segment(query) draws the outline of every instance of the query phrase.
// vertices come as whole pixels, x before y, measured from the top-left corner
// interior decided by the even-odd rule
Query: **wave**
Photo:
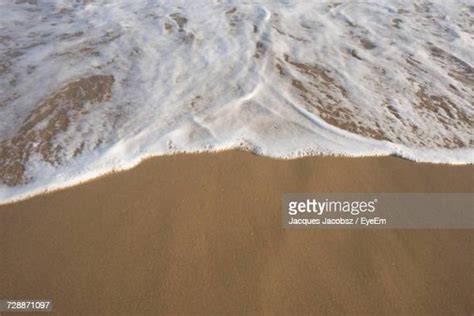
[[[117,1],[18,0],[0,3],[0,10],[8,13],[0,22],[0,202],[5,203],[50,190],[72,185],[112,171],[130,168],[146,157],[177,153],[204,152],[240,148],[271,157],[288,159],[309,155],[378,156],[395,155],[415,161],[456,164],[473,164],[474,77],[472,52],[474,48],[474,6],[462,0],[403,1],[393,0],[356,2],[350,1],[212,1],[153,1],[149,0]]]

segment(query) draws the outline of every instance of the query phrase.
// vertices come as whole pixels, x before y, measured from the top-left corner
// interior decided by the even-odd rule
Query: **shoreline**
[[[188,156],[211,155],[221,155],[226,153],[239,152],[248,154],[266,159],[280,161],[296,161],[302,159],[360,159],[389,159],[393,158],[417,164],[450,167],[459,167],[474,166],[473,163],[456,164],[443,162],[434,162],[416,161],[403,156],[403,155],[392,154],[388,155],[360,156],[354,156],[322,154],[318,154],[314,155],[310,154],[297,157],[288,157],[290,158],[268,156],[255,153],[251,151],[238,148],[239,149],[224,149],[213,152],[209,152],[205,151],[201,152],[189,152],[191,153],[180,152],[167,154],[146,156],[138,159],[138,162],[132,164],[128,167],[117,169],[111,169],[110,171],[100,172],[95,176],[90,177],[83,180],[71,180],[71,183],[43,190],[39,190],[29,193],[19,194],[19,197],[13,198],[8,198],[4,201],[0,201],[0,207],[11,205],[40,196],[45,195],[52,194],[56,192],[73,188],[77,186],[84,185],[90,182],[99,180],[117,173],[127,172],[136,168],[149,160],[160,159],[173,156]]]
[[[0,206],[0,285],[0,297],[53,299],[53,315],[132,314],[304,314],[310,313],[383,315],[402,314],[457,315],[473,313],[474,274],[473,230],[318,230],[283,229],[281,223],[281,196],[289,192],[474,192],[474,165],[456,166],[418,163],[395,157],[360,158],[309,157],[293,160],[276,160],[241,151],[228,151],[223,153],[174,155],[147,159],[134,168],[100,177],[79,185],[33,197],[23,201]]]

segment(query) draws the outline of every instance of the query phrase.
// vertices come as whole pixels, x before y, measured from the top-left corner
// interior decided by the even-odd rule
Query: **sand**
[[[225,152],[217,154],[179,155],[149,159],[132,170],[109,175],[82,185],[0,207],[0,298],[41,298],[54,300],[54,315],[179,314],[279,314],[283,315],[310,314],[406,315],[410,314],[449,315],[473,315],[474,308],[474,230],[285,230],[281,228],[280,207],[283,192],[474,192],[474,166],[455,166],[422,164],[396,158],[350,158],[314,157],[288,161],[268,159],[243,152]]]

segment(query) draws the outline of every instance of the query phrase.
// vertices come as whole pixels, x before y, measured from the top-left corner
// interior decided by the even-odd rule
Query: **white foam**
[[[111,99],[71,124],[67,130],[52,141],[62,146],[61,164],[54,166],[33,154],[26,165],[27,175],[33,180],[25,185],[10,187],[0,184],[0,203],[10,202],[43,192],[73,185],[112,171],[131,168],[147,157],[168,154],[227,150],[233,148],[244,148],[263,155],[285,159],[318,154],[353,156],[373,156],[396,155],[417,161],[437,163],[470,164],[474,163],[473,134],[473,87],[451,76],[461,66],[434,57],[428,46],[433,45],[455,57],[469,67],[474,66],[474,31],[471,25],[474,10],[469,1],[455,0],[410,1],[392,0],[341,3],[337,6],[331,1],[235,1],[175,0],[171,1],[123,0],[94,1],[86,5],[66,0],[49,0],[33,5],[1,1],[0,35],[11,38],[0,42],[1,57],[16,51],[21,55],[8,59],[9,71],[0,75],[0,101],[9,100],[0,110],[0,142],[13,136],[31,111],[40,101],[66,83],[95,74],[113,75],[115,79]],[[314,109],[308,108],[291,83],[291,77],[305,83],[315,99],[331,102],[324,90],[336,99],[338,108],[351,111],[359,124],[373,130],[381,128],[387,140],[377,140],[351,133],[326,123]],[[323,67],[345,92],[345,97],[334,87],[310,87],[311,77],[288,65],[284,79],[279,75],[275,64],[283,61],[286,54],[294,62]],[[413,104],[421,84],[428,95],[447,97],[471,122],[466,122],[455,114],[418,108]],[[448,149],[442,144],[445,139],[464,143],[464,148]],[[175,12],[188,19],[182,30],[173,16]],[[362,38],[374,44],[373,49],[365,49],[359,44]],[[83,154],[74,158],[74,151],[85,141]],[[383,104],[391,106],[402,119],[396,119]],[[418,69],[407,62],[409,56],[421,64]],[[263,50],[257,59],[257,43],[261,43]],[[61,39],[79,31],[83,34]],[[359,58],[349,57],[353,50]]]

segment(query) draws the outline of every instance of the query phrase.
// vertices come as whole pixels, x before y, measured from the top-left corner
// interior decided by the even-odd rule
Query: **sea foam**
[[[467,164],[474,163],[473,135],[474,65],[474,7],[469,1],[455,0],[408,1],[390,0],[357,2],[347,1],[217,1],[156,1],[146,0],[70,1],[64,0],[30,1],[1,1],[0,44],[0,204],[43,192],[72,185],[109,172],[132,167],[147,157],[167,154],[216,151],[239,148],[275,158],[295,158],[308,155],[379,156],[394,155],[421,162]]]

